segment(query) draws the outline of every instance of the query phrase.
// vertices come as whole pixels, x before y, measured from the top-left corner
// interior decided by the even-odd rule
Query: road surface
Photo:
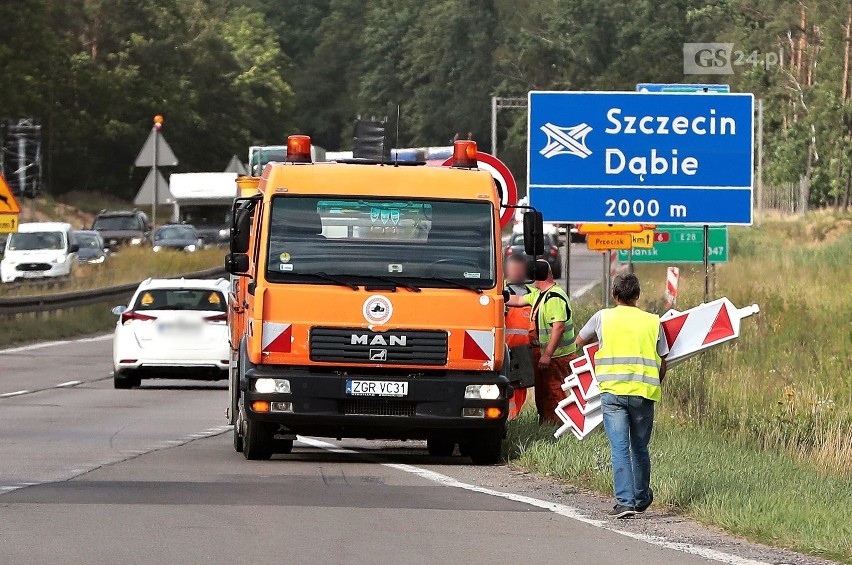
[[[623,562],[648,564],[753,563],[820,563],[815,560],[738,541],[657,508],[639,519],[613,522],[603,518],[611,500],[502,466],[474,467],[461,457],[430,459],[422,442],[365,442],[299,438],[293,454],[251,463],[234,451],[224,417],[227,392],[224,384],[148,380],[140,390],[113,390],[111,378],[111,339],[107,337],[0,350],[0,562],[68,564],[161,563],[468,563],[581,563],[591,565]]]

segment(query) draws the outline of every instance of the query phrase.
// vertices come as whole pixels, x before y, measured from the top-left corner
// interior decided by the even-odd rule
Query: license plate
[[[158,333],[162,335],[175,336],[183,336],[196,335],[201,330],[202,326],[195,324],[158,324],[157,329]]]
[[[407,396],[408,390],[408,382],[388,381],[346,380],[346,394],[353,396],[371,396],[402,397]]]
[[[37,271],[27,271],[23,272],[23,278],[28,278],[32,279],[39,278],[44,278],[44,276],[43,272]]]

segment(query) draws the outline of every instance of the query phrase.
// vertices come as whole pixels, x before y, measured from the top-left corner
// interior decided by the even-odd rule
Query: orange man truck
[[[290,453],[296,434],[340,438],[425,439],[430,454],[450,456],[457,445],[479,465],[499,461],[511,390],[504,336],[504,308],[498,197],[491,174],[476,169],[476,143],[456,142],[454,167],[441,168],[361,160],[312,164],[308,136],[289,137],[286,162],[266,165],[256,194],[235,200],[226,269],[234,276],[229,317],[232,341],[229,418],[234,427],[234,447],[248,459],[269,459],[273,453]]]

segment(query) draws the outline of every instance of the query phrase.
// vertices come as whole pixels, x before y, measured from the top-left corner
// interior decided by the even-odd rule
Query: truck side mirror
[[[225,256],[225,269],[228,273],[236,275],[247,275],[249,270],[249,258],[247,254],[239,253],[232,253]]]
[[[78,244],[72,243],[69,247],[68,252],[71,253],[78,253],[80,248]]]
[[[526,254],[533,257],[540,256],[544,254],[543,218],[541,212],[534,210],[525,213],[523,217],[524,248]]]
[[[250,244],[250,231],[252,219],[252,210],[248,208],[237,208],[234,214],[231,229],[231,252],[234,254],[244,254],[248,252]]]

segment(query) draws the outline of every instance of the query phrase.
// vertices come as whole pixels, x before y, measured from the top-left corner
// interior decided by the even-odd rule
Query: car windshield
[[[171,239],[188,240],[192,240],[197,239],[197,233],[191,226],[166,226],[158,230],[155,235],[155,240]]]
[[[93,229],[106,231],[115,230],[126,230],[141,231],[141,227],[138,219],[134,216],[109,216],[105,217],[100,217],[95,220],[93,227]]]
[[[151,289],[141,292],[137,297],[132,309],[137,311],[156,310],[178,310],[226,312],[226,303],[223,295],[219,290],[200,289],[167,288],[169,289]]]
[[[20,233],[11,234],[8,241],[8,250],[13,251],[44,250],[63,250],[65,247],[64,237],[62,232],[44,232]]]
[[[275,196],[272,201],[267,270],[268,281],[289,283],[304,282],[306,277],[316,284],[332,284],[341,280],[348,284],[365,284],[388,278],[418,286],[449,287],[464,285],[480,288],[492,288],[495,284],[495,261],[493,245],[492,205],[488,202],[362,198],[339,198],[292,196]]]
[[[98,236],[94,234],[82,234],[76,233],[72,235],[72,241],[82,249],[97,249],[102,247],[102,244]]]

